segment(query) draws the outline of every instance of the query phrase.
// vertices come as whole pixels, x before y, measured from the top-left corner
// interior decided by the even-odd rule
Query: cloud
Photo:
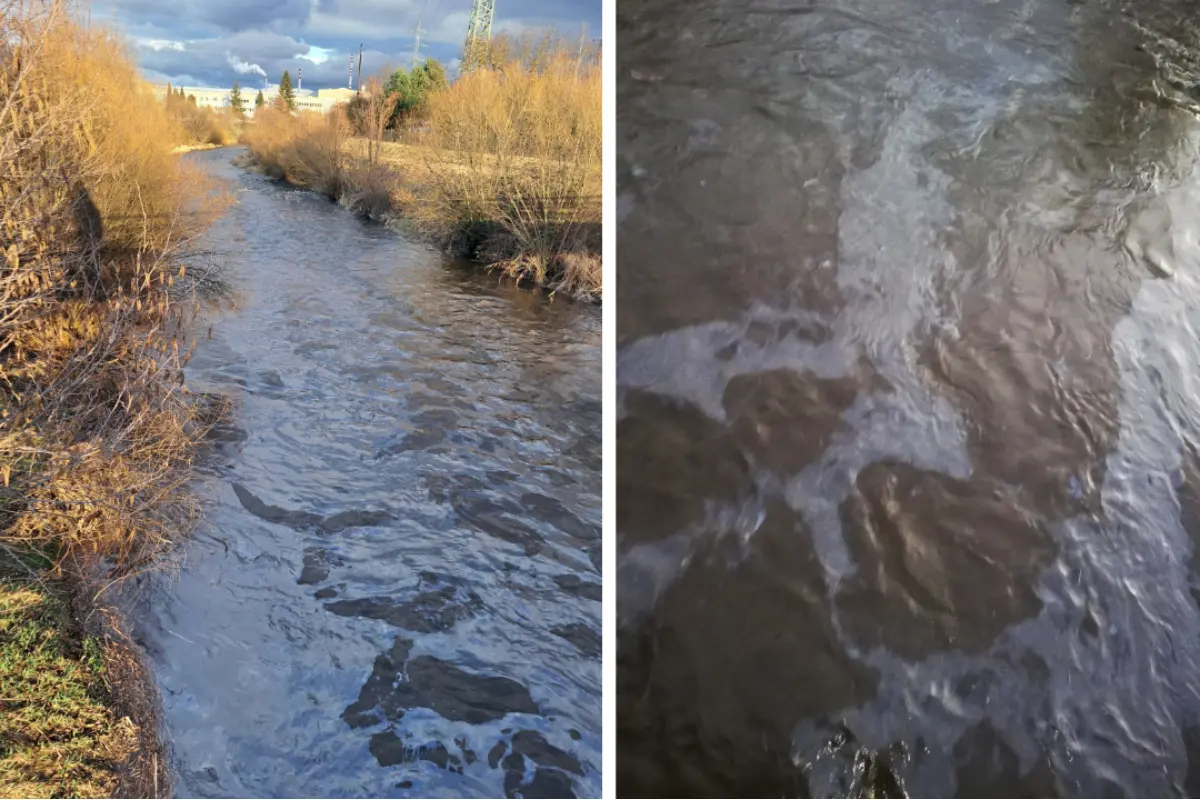
[[[197,29],[207,28],[211,31],[234,32],[257,29],[294,29],[306,25],[315,7],[310,0],[168,0],[108,0],[104,5],[123,19],[149,23],[164,27],[182,25]],[[317,7],[329,7],[330,3],[320,3]]]
[[[265,78],[268,74],[257,64],[253,64],[240,60],[227,50],[226,55],[227,63],[239,74],[256,74]]]
[[[173,41],[157,39],[146,39],[144,40],[136,40],[135,45],[139,47],[143,47],[157,51],[165,49],[175,50],[181,53],[184,49],[184,43]]]
[[[310,45],[307,59],[318,64],[325,63],[333,55],[333,51],[328,49]]]
[[[150,79],[219,87],[230,86],[235,81],[277,81],[285,68],[294,74],[303,67],[305,88],[341,87],[347,84],[349,58],[364,44],[363,74],[375,75],[387,67],[407,66],[412,62],[415,32],[420,19],[422,32],[420,56],[436,58],[452,70],[465,38],[470,0],[93,0],[93,19],[114,23],[128,36],[143,74]],[[517,33],[531,29],[553,28],[572,41],[578,38],[581,23],[588,24],[589,36],[600,35],[602,0],[503,0],[498,3],[494,31]]]
[[[427,41],[459,44],[464,41],[470,16],[467,11],[447,14],[437,21],[435,25],[426,32]]]

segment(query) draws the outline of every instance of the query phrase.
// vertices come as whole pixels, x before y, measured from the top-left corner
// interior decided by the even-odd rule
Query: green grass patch
[[[105,680],[104,649],[100,641],[79,634],[65,597],[57,594],[54,587],[0,578],[0,798],[110,797],[119,783],[118,770],[138,744],[138,728],[128,719],[116,719],[109,707],[110,699]]]

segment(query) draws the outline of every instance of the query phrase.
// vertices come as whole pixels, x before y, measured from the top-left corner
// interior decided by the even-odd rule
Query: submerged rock
[[[478,613],[483,607],[482,601],[476,593],[448,585],[420,593],[408,600],[398,600],[391,597],[372,597],[356,599],[346,599],[326,604],[325,608],[338,616],[363,618],[384,621],[391,625],[420,633],[444,632],[450,629],[459,621]]]
[[[342,717],[352,728],[368,727],[386,720],[397,722],[412,708],[428,708],[449,720],[478,724],[502,719],[510,713],[540,714],[526,686],[508,678],[475,674],[461,669],[452,663],[430,656],[409,657],[413,642],[398,636],[391,649],[377,657],[372,673],[356,701],[344,710]]]
[[[339,512],[328,517],[323,517],[312,512],[291,510],[268,504],[263,501],[239,483],[233,483],[232,487],[241,505],[251,514],[265,521],[286,526],[298,530],[316,529],[328,533],[335,533],[351,528],[375,526],[395,518],[390,512],[350,510]]]

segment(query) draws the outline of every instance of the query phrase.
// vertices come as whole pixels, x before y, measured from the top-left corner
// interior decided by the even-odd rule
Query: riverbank
[[[10,564],[7,572],[0,571],[0,744],[0,797],[167,797],[170,789],[164,746],[158,737],[158,692],[138,649],[120,633],[118,611],[91,604],[77,581],[52,581],[13,571]]]
[[[554,57],[537,72],[514,63],[501,77],[490,69],[475,70],[427,99],[426,124],[409,145],[382,141],[382,122],[365,136],[353,136],[345,111],[295,117],[266,109],[247,125],[243,138],[260,166],[271,177],[326,195],[363,216],[415,230],[451,254],[474,260],[513,279],[596,303],[602,297],[601,114],[599,70],[580,69],[574,58]],[[386,102],[369,101],[363,116],[385,120],[391,116]]]
[[[119,795],[145,797],[169,794],[156,721],[157,692],[106,590],[159,563],[196,520],[198,506],[187,490],[194,454],[207,429],[206,410],[182,388],[182,369],[188,358],[183,331],[199,265],[189,259],[190,242],[218,215],[223,202],[204,173],[173,156],[172,146],[189,139],[177,120],[150,99],[117,34],[78,25],[65,1],[46,0],[0,9],[0,40],[11,43],[0,65],[0,97],[11,123],[0,132],[0,250],[0,486],[0,796],[42,797]]]
[[[255,164],[272,178],[325,195],[363,218],[417,232],[450,254],[480,263],[486,269],[498,271],[515,280],[588,302],[599,303],[602,297],[601,216],[598,199],[594,209],[568,209],[547,213],[542,221],[513,222],[499,207],[503,201],[494,198],[489,211],[460,210],[438,205],[428,172],[463,170],[462,162],[443,152],[415,146],[348,137],[334,150],[302,140],[327,134],[309,131],[281,150],[270,150],[252,135],[247,139]],[[366,156],[374,144],[379,149],[376,162]],[[330,152],[340,153],[339,159],[327,158]]]

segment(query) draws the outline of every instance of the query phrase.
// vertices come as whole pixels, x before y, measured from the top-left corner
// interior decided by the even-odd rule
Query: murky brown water
[[[618,12],[618,277],[619,793],[628,796],[841,796],[875,792],[921,796],[1176,796],[1200,792],[1200,562],[1193,556],[1200,529],[1200,125],[1187,109],[1198,101],[1195,3],[1070,0],[765,0],[622,0]]]
[[[230,150],[192,155],[233,184],[239,201],[201,244],[225,265],[237,306],[206,314],[188,380],[191,388],[227,396],[234,412],[218,434],[205,485],[208,517],[189,547],[178,575],[151,582],[133,621],[153,661],[162,694],[176,795],[196,797],[599,797],[601,786],[600,316],[596,308],[548,299],[455,264],[405,236],[363,223],[315,194],[280,187],[231,165]]]

